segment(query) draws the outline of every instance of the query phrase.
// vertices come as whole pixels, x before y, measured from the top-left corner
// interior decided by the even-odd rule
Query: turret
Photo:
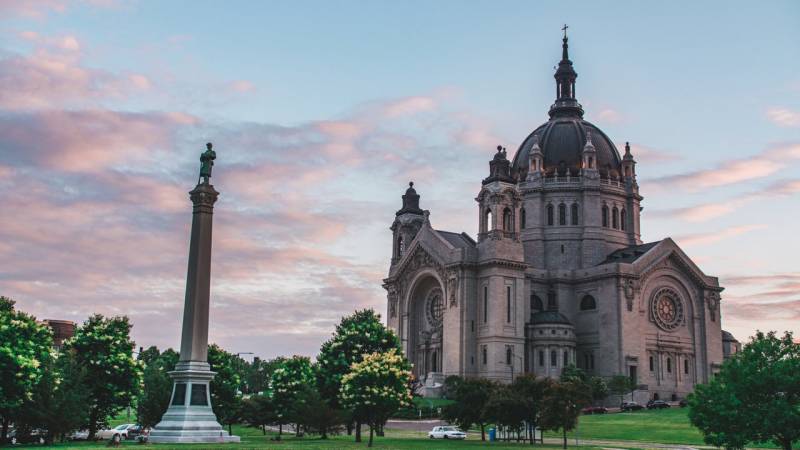
[[[544,156],[539,145],[539,140],[538,135],[533,135],[533,144],[529,152],[529,163],[528,180],[537,179],[541,177],[544,169]]]
[[[392,265],[398,262],[405,253],[406,248],[408,247],[425,221],[425,212],[419,206],[419,201],[420,197],[414,188],[413,180],[402,197],[402,208],[396,212],[396,217],[390,229],[393,231],[393,248]]]
[[[624,179],[628,179],[635,180],[636,177],[635,172],[635,167],[636,163],[631,153],[630,148],[629,142],[626,142],[625,147],[625,152],[622,163],[622,170]]]
[[[592,141],[591,130],[586,130],[586,141],[582,153],[582,173],[584,177],[594,178],[598,174],[597,167],[597,162],[596,151]]]

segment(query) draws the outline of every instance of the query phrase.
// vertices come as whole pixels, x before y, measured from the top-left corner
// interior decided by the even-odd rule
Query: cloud
[[[772,108],[767,111],[767,116],[769,120],[777,125],[785,127],[800,127],[800,112],[795,111],[787,108]]]
[[[599,111],[595,117],[598,122],[602,122],[606,123],[615,124],[622,122],[622,115],[616,110],[610,108],[606,108]]]
[[[256,89],[255,85],[251,82],[246,80],[237,80],[229,83],[229,87],[233,92],[240,93],[247,93],[254,92]]]
[[[790,195],[800,192],[800,180],[784,180],[773,183],[762,189],[721,201],[709,202],[693,206],[652,211],[647,214],[651,217],[668,218],[677,218],[691,222],[705,222],[734,212],[746,205],[758,200]]]
[[[767,225],[761,224],[744,225],[729,227],[721,230],[710,232],[689,234],[675,237],[674,240],[678,242],[682,247],[687,247],[708,245],[753,231],[767,228]]]
[[[67,1],[63,0],[0,0],[0,17],[20,16],[30,18],[41,19],[51,12],[63,13],[67,8]]]
[[[708,188],[724,186],[766,177],[772,175],[788,166],[791,160],[800,159],[800,143],[792,142],[772,146],[758,154],[748,158],[730,160],[723,162],[714,168],[694,171],[682,174],[671,175],[647,180],[645,184],[657,188],[680,188],[691,191],[696,191]]]
[[[679,161],[684,159],[684,157],[675,151],[663,150],[635,143],[631,143],[631,152],[637,163],[642,163],[646,164]],[[624,152],[625,142],[618,142],[614,144],[620,151]]]

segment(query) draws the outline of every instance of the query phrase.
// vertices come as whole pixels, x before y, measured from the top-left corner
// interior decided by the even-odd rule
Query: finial
[[[498,153],[500,153],[502,151],[503,147],[501,145],[497,145],[497,147],[496,148]]]
[[[630,154],[630,147],[629,142],[626,141],[625,146],[625,152],[626,154]]]
[[[411,181],[409,183],[409,188],[413,188],[414,183],[415,182]]]
[[[565,25],[562,28],[562,29],[564,32],[564,39],[567,40],[567,29],[569,28],[567,24],[563,24]]]

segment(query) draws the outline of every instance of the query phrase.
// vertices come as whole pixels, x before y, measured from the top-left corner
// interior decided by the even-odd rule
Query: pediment
[[[681,272],[700,287],[708,289],[722,290],[716,277],[707,276],[672,239],[668,238],[662,241],[643,256],[633,263],[633,265],[641,275],[641,279],[644,280],[657,270],[668,268]]]

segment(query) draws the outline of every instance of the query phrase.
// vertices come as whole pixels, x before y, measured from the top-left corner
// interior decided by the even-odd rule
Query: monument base
[[[219,424],[211,408],[209,383],[215,374],[206,362],[190,361],[180,361],[176,366],[176,370],[168,373],[174,380],[173,391],[169,408],[160,421],[151,432],[148,438],[148,442],[157,443],[217,443],[240,442],[240,437],[231,435]]]

